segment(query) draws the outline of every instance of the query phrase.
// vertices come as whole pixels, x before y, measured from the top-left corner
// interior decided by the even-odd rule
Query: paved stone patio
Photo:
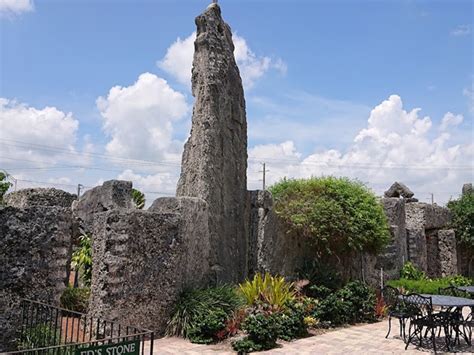
[[[398,322],[393,323],[392,333],[388,339],[384,339],[388,328],[388,321],[378,322],[379,323],[360,325],[338,329],[327,333],[298,340],[291,342],[280,342],[281,347],[256,354],[377,354],[404,354],[409,355],[426,353],[430,352],[429,348],[417,349],[414,345],[410,345],[407,351],[403,350],[405,345],[398,335]],[[183,339],[177,338],[163,338],[154,341],[154,354],[166,355],[171,354],[201,355],[220,354],[218,355],[236,354],[224,345],[212,345],[208,346],[204,345],[193,344]],[[464,345],[457,354],[470,354],[474,353],[474,347],[469,348]],[[445,349],[440,345],[437,353],[441,353]]]

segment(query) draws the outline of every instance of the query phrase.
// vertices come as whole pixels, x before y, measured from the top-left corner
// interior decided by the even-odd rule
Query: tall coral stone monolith
[[[233,54],[234,48],[231,29],[222,19],[220,7],[213,3],[200,15],[196,18],[197,32],[192,73],[192,92],[195,97],[191,134],[184,148],[181,173],[176,195],[198,197],[208,202],[210,219],[209,224],[212,251],[211,266],[218,281],[238,281],[246,276],[246,260],[247,238],[245,218],[246,194],[247,145],[247,127],[243,87],[238,68]]]

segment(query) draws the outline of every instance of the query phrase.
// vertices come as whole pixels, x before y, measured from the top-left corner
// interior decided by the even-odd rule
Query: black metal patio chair
[[[423,339],[429,332],[434,352],[436,353],[436,330],[441,327],[445,330],[445,334],[449,333],[448,327],[449,321],[445,312],[435,313],[433,312],[432,297],[426,297],[419,294],[412,293],[404,296],[404,301],[406,305],[407,309],[410,313],[410,322],[408,340],[407,338],[405,349],[406,350],[412,341],[417,338],[419,342],[419,346],[422,346]],[[445,336],[446,346],[449,351],[450,347],[449,336]],[[425,336],[422,335],[424,331]]]
[[[385,338],[389,338],[388,337],[391,331],[391,321],[393,317],[399,320],[399,325],[400,337],[403,337],[404,341],[406,340],[406,323],[409,318],[410,314],[406,311],[402,296],[399,290],[393,287],[389,286],[385,286],[382,290],[382,296],[385,304],[388,308],[389,328]]]

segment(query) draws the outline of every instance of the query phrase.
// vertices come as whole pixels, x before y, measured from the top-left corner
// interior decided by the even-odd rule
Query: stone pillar
[[[0,347],[0,351],[12,350],[15,344],[16,333],[19,329],[21,313],[20,300],[24,298],[41,301],[58,306],[60,297],[66,286],[67,270],[71,257],[70,252],[72,221],[71,211],[69,208],[45,206],[36,206],[22,209],[11,207],[0,208]]]
[[[191,133],[185,145],[182,161],[182,169],[177,189],[177,196],[188,196],[201,198],[209,204],[209,224],[211,239],[211,266],[218,275],[218,281],[228,282],[241,280],[246,276],[247,256],[247,228],[245,214],[247,191],[246,171],[247,167],[247,127],[243,87],[233,52],[234,48],[231,29],[222,19],[220,7],[214,3],[196,18],[197,31],[192,74],[192,92],[195,97]]]
[[[440,266],[439,267],[440,274],[442,277],[447,276],[454,275],[458,274],[457,261],[457,256],[456,239],[454,230],[439,230],[438,233],[439,262]]]
[[[209,242],[207,206],[205,201],[174,201],[173,213],[161,213],[134,209],[130,210],[117,209],[97,214],[94,219],[93,236],[93,262],[90,310],[92,315],[118,321],[153,330],[161,334],[164,330],[175,303],[181,291],[186,288],[202,287],[206,285],[205,277],[209,272]]]
[[[408,259],[407,236],[405,218],[405,200],[401,198],[382,198],[381,202],[384,208],[388,223],[390,227],[390,233],[391,239],[384,251],[377,257],[376,267],[379,271],[382,267],[385,275],[389,278],[397,278],[403,265]]]

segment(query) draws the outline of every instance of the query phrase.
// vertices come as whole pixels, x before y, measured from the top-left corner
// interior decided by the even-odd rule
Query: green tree
[[[137,209],[143,209],[145,205],[145,195],[140,191],[136,189],[132,189],[132,200],[134,204]]]
[[[270,187],[275,203],[275,211],[287,225],[290,231],[295,233],[302,238],[308,238],[312,243],[318,256],[346,256],[358,251],[363,251],[375,253],[381,250],[389,240],[389,228],[383,208],[373,193],[360,182],[346,178],[327,177],[313,178],[307,179],[285,179]]]
[[[468,193],[463,195],[458,199],[449,202],[447,206],[451,210],[452,216],[452,220],[451,227],[455,230],[456,238],[466,247],[474,251],[474,193]]]
[[[1,172],[0,173],[0,204],[4,203],[3,202],[3,198],[5,194],[12,185],[10,182],[6,181],[7,176],[5,173]]]

